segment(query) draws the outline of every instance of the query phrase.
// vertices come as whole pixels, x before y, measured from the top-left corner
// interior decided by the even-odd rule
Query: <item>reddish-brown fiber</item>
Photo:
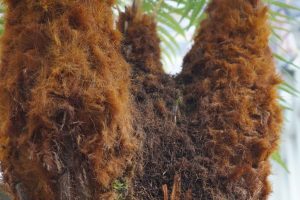
[[[276,87],[281,81],[276,72],[268,42],[270,32],[267,22],[267,8],[258,0],[212,0],[207,9],[207,17],[202,23],[194,39],[194,45],[184,59],[182,72],[176,77],[166,75],[162,69],[160,43],[157,33],[155,17],[143,14],[139,7],[134,6],[121,13],[117,26],[120,32],[114,29],[111,7],[115,3],[111,0],[49,0],[37,1],[5,0],[8,6],[4,35],[2,39],[0,75],[0,158],[6,184],[16,200],[54,200],[93,199],[180,200],[246,200],[251,199],[266,200],[271,190],[267,177],[270,173],[269,158],[277,147],[282,121],[281,111],[277,101]],[[121,183],[123,188],[118,188],[115,183]]]
[[[129,67],[120,53],[120,46],[121,34],[113,28],[113,21],[111,7],[114,1],[108,0],[103,1],[93,0],[86,1],[62,0],[25,1],[11,0],[6,0],[8,7],[6,17],[5,33],[2,39],[0,77],[1,81],[0,88],[1,97],[0,101],[1,125],[1,164],[5,180],[16,199],[48,200],[67,199],[116,199],[116,194],[113,188],[114,181],[121,179],[129,184],[134,167],[137,144],[137,140],[133,134],[129,88],[130,83],[129,74]]]

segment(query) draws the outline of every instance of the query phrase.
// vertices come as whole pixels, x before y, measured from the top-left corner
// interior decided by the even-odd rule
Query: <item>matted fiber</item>
[[[46,0],[38,2],[7,0],[8,10],[2,48],[0,75],[1,164],[6,182],[15,198],[21,200],[32,199],[36,200],[77,199],[198,200],[266,200],[271,190],[267,178],[270,173],[269,157],[277,146],[282,120],[281,111],[277,101],[276,87],[281,81],[276,72],[268,42],[270,32],[267,22],[267,9],[257,0],[212,0],[207,9],[207,16],[196,35],[194,45],[184,60],[182,73],[176,78],[164,74],[160,60],[160,49],[154,17],[143,14],[138,7],[129,8],[119,17],[118,28],[125,35],[120,49],[121,36],[113,27],[111,8],[113,1]],[[126,64],[120,51],[130,65]]]
[[[125,182],[129,185],[135,163],[135,151],[139,147],[132,128],[131,105],[129,91],[129,68],[120,53],[120,33],[113,28],[113,23],[111,7],[114,2],[110,0],[77,0],[50,0],[36,1],[26,0],[22,1],[6,0],[7,8],[5,31],[2,39],[0,77],[1,81],[0,85],[1,153],[1,164],[4,174],[4,179],[15,199],[24,200],[35,200],[114,199],[118,197],[113,185],[116,180]]]
[[[183,199],[204,199],[231,200],[266,199],[271,190],[267,178],[270,173],[268,158],[277,146],[282,120],[280,107],[277,102],[276,86],[280,83],[280,78],[276,73],[271,52],[268,46],[269,28],[267,22],[267,9],[259,1],[225,0],[213,0],[207,10],[208,16],[197,33],[193,47],[184,59],[183,72],[176,78],[177,86],[172,78],[164,74],[159,63],[159,43],[153,18],[136,12],[135,8],[127,10],[121,17],[119,26],[124,34],[123,53],[128,61],[132,64],[132,89],[136,104],[136,129],[144,138],[142,175],[137,175],[134,186],[136,199],[166,199],[170,196],[172,200]]]

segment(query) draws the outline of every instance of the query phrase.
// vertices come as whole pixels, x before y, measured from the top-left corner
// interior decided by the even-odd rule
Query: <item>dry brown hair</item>
[[[4,36],[2,40],[2,50],[0,72],[0,140],[2,149],[0,155],[5,181],[16,199],[52,200],[61,199],[126,199],[149,200],[159,199],[184,200],[200,199],[231,200],[266,199],[271,190],[267,178],[270,173],[268,158],[277,146],[282,119],[277,100],[276,86],[281,83],[274,66],[271,52],[268,46],[269,29],[267,23],[267,9],[257,0],[212,0],[207,10],[208,17],[203,22],[195,38],[193,47],[184,60],[182,73],[176,79],[164,74],[160,60],[160,49],[154,17],[143,14],[138,7],[129,8],[120,15],[118,26],[124,37],[120,49],[121,34],[113,28],[111,8],[113,1],[83,0],[44,0],[39,2],[14,0],[7,1],[8,9]],[[126,189],[121,191],[115,189],[115,181],[126,184]],[[130,65],[122,59],[121,52]]]
[[[120,179],[129,185],[134,167],[135,152],[138,147],[136,139],[132,131],[131,104],[129,96],[129,68],[120,53],[120,33],[114,30],[111,7],[114,1],[108,0],[103,1],[95,0],[84,1],[64,0],[24,1],[6,0],[7,8],[5,31],[2,39],[0,77],[1,149],[1,166],[3,170],[5,180],[16,199],[52,200],[63,199],[116,199],[116,194],[112,186],[115,181]]]
[[[157,35],[156,24],[154,17],[143,14],[138,8],[135,7],[126,9],[126,12],[120,15],[118,26],[124,36],[122,44],[124,57],[131,64],[132,70],[131,76],[132,80],[131,91],[134,99],[135,105],[134,117],[135,121],[134,125],[135,129],[143,139],[143,146],[141,154],[142,165],[136,175],[134,182],[134,196],[130,199],[145,200],[161,199],[163,195],[162,185],[168,183],[172,184],[175,171],[176,159],[172,160],[170,158],[176,158],[177,151],[182,151],[185,155],[190,152],[184,148],[188,147],[186,135],[181,133],[177,125],[177,119],[180,114],[178,108],[178,101],[180,94],[176,88],[175,80],[171,77],[163,72],[162,65],[160,62],[160,56],[159,39]]]
[[[161,72],[160,64],[155,62],[159,59],[159,46],[156,34],[156,28],[152,17],[135,13],[135,9],[127,9],[126,13],[120,16],[121,30],[124,35],[123,50],[126,60],[132,64],[132,92],[135,99],[137,111],[136,117],[140,132],[144,137],[143,160],[143,174],[137,176],[134,183],[137,199],[168,199],[170,194],[170,199],[266,199],[271,190],[267,178],[270,173],[268,158],[277,146],[282,120],[280,107],[277,102],[277,95],[276,88],[280,81],[275,69],[271,52],[268,46],[269,28],[267,24],[267,9],[259,1],[229,0],[213,0],[207,10],[208,18],[201,24],[201,28],[196,35],[193,47],[184,60],[183,71],[176,79],[177,86],[171,77],[166,77],[167,81],[162,81],[166,75]],[[184,102],[179,103],[182,97]],[[171,195],[168,187],[172,190]],[[163,111],[161,116],[159,110]]]
[[[195,143],[199,157],[192,165],[198,164],[196,168],[200,177],[198,186],[194,186],[197,197],[201,196],[205,199],[266,199],[270,191],[270,186],[267,180],[270,170],[268,159],[270,155],[277,148],[282,121],[281,111],[277,101],[277,94],[276,89],[280,81],[275,69],[271,52],[268,46],[269,30],[267,23],[267,9],[260,1],[240,0],[213,0],[207,10],[208,18],[201,24],[201,28],[196,37],[194,45],[184,60],[182,75],[178,76],[178,81],[182,86],[187,116],[190,122],[189,127],[196,127],[187,132]],[[194,179],[196,184],[195,173],[189,179]]]

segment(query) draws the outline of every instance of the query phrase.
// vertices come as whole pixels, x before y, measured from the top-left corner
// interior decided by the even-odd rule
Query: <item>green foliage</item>
[[[112,186],[115,191],[116,192],[118,196],[118,200],[123,200],[125,197],[128,190],[128,186],[126,182],[127,181],[117,180],[115,181],[114,181]]]
[[[285,169],[285,171],[289,173],[289,172],[288,168],[286,164],[283,160],[279,152],[277,150],[276,152],[271,155],[273,156],[271,156],[273,160],[277,163],[284,169]]]
[[[166,59],[167,58],[172,63],[174,58],[177,54],[177,50],[179,49],[179,43],[173,38],[178,35],[186,39],[186,34],[190,29],[198,26],[200,20],[204,19],[205,16],[204,11],[208,0],[170,0],[166,1],[162,0],[158,1],[154,0],[144,0],[143,8],[146,13],[151,13],[155,15],[158,22],[158,33],[162,41],[163,58]],[[193,38],[187,38],[191,41]]]
[[[5,10],[3,4],[0,3],[0,34],[1,36],[4,30],[4,14]]]
[[[174,57],[177,53],[179,46],[178,42],[174,39],[176,35],[181,35],[179,36],[185,37],[186,31],[184,27],[181,22],[179,22],[180,18],[185,15],[184,14],[186,7],[182,1],[171,0],[167,1],[143,0],[143,10],[147,13],[155,15],[158,22],[158,34],[162,41],[163,57],[168,60],[172,62]]]

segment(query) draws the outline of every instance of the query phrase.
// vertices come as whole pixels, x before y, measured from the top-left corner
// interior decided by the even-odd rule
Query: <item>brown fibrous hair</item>
[[[0,85],[1,153],[1,166],[4,173],[4,179],[16,199],[54,200],[59,199],[114,199],[117,195],[113,188],[114,181],[119,180],[125,181],[129,186],[135,163],[135,156],[138,142],[133,134],[129,88],[130,82],[128,65],[120,53],[120,46],[121,34],[114,29],[111,7],[114,2],[110,0],[101,1],[95,0],[87,1],[57,0],[31,1],[24,1],[6,0],[7,8],[5,31],[2,41],[0,76],[1,81]]]

